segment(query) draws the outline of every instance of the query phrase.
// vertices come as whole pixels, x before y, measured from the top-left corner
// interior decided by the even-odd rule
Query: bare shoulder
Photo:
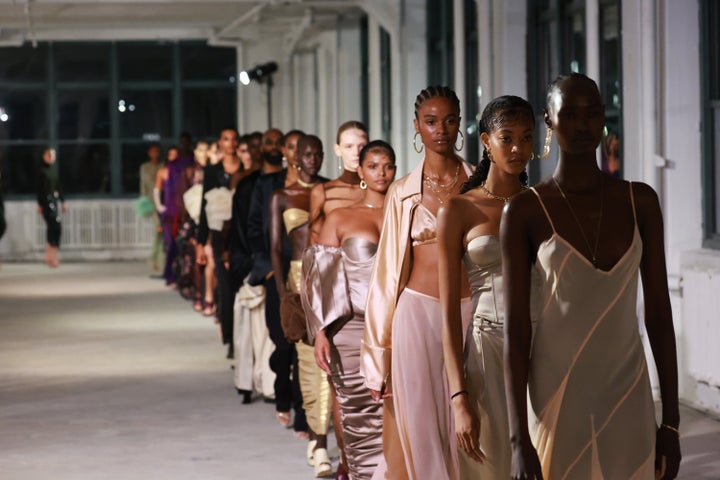
[[[535,193],[531,190],[527,189],[514,196],[506,205],[503,210],[503,217],[504,221],[510,220],[527,222],[535,218],[537,218],[538,214],[542,214],[542,209]],[[543,189],[543,185],[539,185],[535,188]]]

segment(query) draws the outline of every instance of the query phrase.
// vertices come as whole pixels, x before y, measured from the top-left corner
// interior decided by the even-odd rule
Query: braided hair
[[[417,96],[414,106],[415,110],[415,118],[419,120],[418,114],[418,110],[425,101],[431,98],[440,97],[448,98],[454,105],[460,113],[460,102],[455,92],[450,88],[446,86],[440,86],[436,85],[434,86],[430,86],[421,91]]]
[[[520,97],[511,95],[505,95],[493,99],[484,109],[478,126],[480,133],[485,133],[489,136],[492,131],[505,125],[511,124],[519,120],[527,120],[531,121],[534,128],[535,122],[534,113],[532,107],[528,101]],[[464,193],[477,187],[487,179],[491,163],[490,159],[487,152],[487,148],[483,148],[482,158],[475,171],[461,187],[460,193]],[[528,180],[527,174],[524,170],[519,177],[522,184],[527,186]]]

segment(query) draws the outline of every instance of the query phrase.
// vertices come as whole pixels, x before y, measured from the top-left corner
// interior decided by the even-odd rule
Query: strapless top
[[[502,324],[504,320],[501,250],[499,238],[495,235],[482,235],[472,239],[468,244],[463,260],[468,275],[473,301],[477,305],[474,315],[475,323],[482,319],[494,323]]]
[[[327,327],[330,334],[340,329],[351,317],[363,317],[366,302],[369,282],[377,248],[377,244],[363,238],[352,237],[343,241],[341,247],[331,247],[320,245],[309,246],[303,253],[303,267],[301,297],[306,314],[309,338],[313,341],[316,332]]]
[[[295,229],[304,225],[308,223],[309,219],[309,212],[305,210],[297,208],[289,208],[283,211],[283,219],[285,226],[286,232],[289,234]]]
[[[410,232],[410,235],[413,247],[420,245],[437,242],[437,218],[420,202],[415,209],[412,220]]]

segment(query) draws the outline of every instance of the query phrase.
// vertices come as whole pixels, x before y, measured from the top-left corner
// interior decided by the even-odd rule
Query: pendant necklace
[[[604,184],[602,175],[600,178],[600,212],[597,224],[595,243],[594,248],[591,249],[588,238],[575,212],[555,176],[553,175],[553,180],[570,211],[579,229],[586,244],[589,253],[591,253],[592,263],[595,269],[598,269],[598,265],[596,256],[599,244],[600,228],[603,215],[604,201]]]
[[[456,170],[454,177],[451,181],[445,184],[442,184],[434,180],[427,175],[423,173],[423,182],[435,195],[440,205],[444,205],[453,192],[452,189],[457,183],[459,178],[460,164],[458,164]]]

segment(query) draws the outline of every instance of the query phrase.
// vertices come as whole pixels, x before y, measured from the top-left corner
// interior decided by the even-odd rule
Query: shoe
[[[327,450],[324,448],[319,448],[314,451],[314,464],[315,474],[316,478],[327,478],[333,476],[333,467],[328,454]]]
[[[193,310],[197,312],[201,312],[203,309],[203,303],[201,299],[196,299],[193,304]]]
[[[230,343],[229,345],[228,343],[228,348],[226,356],[227,359],[234,359],[234,347],[232,343]]]
[[[211,302],[205,301],[204,306],[202,311],[203,315],[209,317],[214,315],[216,311],[216,307],[215,302]]]
[[[274,404],[276,403],[275,399],[270,397],[264,396],[263,397],[263,403],[270,404]]]
[[[317,443],[317,440],[309,440],[308,443],[306,452],[307,460],[309,466],[315,466],[314,455],[315,447]],[[300,432],[295,432],[298,433]],[[302,432],[305,433],[307,432]]]
[[[286,428],[290,427],[291,417],[291,413],[289,412],[285,412],[277,411],[276,414],[276,418],[278,422],[282,426]]]
[[[335,480],[350,480],[350,478],[342,463],[339,463],[336,472]]]
[[[238,395],[242,395],[243,398],[241,403],[244,404],[248,404],[252,403],[252,391],[245,390],[237,388],[236,388]]]

